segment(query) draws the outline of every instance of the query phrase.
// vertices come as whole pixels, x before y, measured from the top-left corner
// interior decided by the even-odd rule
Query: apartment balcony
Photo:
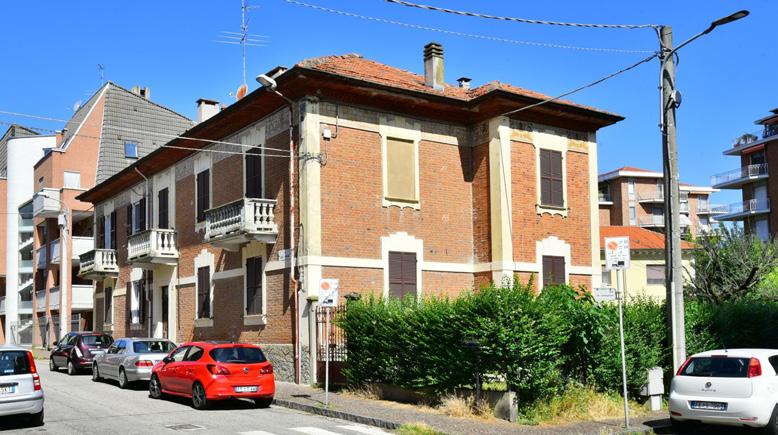
[[[47,306],[49,310],[58,310],[60,306],[60,290],[58,286],[49,289],[49,300],[47,305],[46,296],[46,289],[36,291],[36,302],[35,304],[36,312],[46,311]]]
[[[47,263],[47,257],[48,245],[43,245],[36,250],[36,265],[38,269],[42,269],[46,267]]]
[[[7,297],[3,296],[1,297],[0,298],[0,315],[5,315],[6,311],[6,298]]]
[[[59,189],[47,188],[43,188],[33,196],[33,216],[37,218],[55,218],[61,213],[60,194]]]
[[[252,240],[264,243],[275,243],[278,233],[278,227],[276,223],[274,213],[276,204],[275,200],[244,198],[237,201],[215,208],[206,211],[206,224],[205,241],[215,246],[232,251],[236,251],[244,244]]]
[[[33,272],[33,260],[21,260],[19,263],[19,273],[24,274],[32,274]]]
[[[652,215],[641,218],[638,223],[640,227],[647,228],[664,228],[665,224],[663,215]],[[680,227],[685,228],[691,225],[691,221],[688,216],[681,215],[680,223]]]
[[[638,197],[638,203],[659,204],[663,204],[665,199],[664,192],[655,191],[654,192],[639,194]]]
[[[24,291],[31,290],[34,282],[34,278],[29,278],[27,279],[19,282],[19,290],[20,292]]]
[[[599,192],[598,197],[598,201],[600,205],[612,205],[613,203],[611,196],[607,193]]]
[[[20,297],[18,301],[17,310],[18,314],[32,314],[32,301],[30,300],[24,301]],[[7,310],[6,302],[7,298],[5,295],[0,298],[0,315],[5,315]]]
[[[19,251],[25,253],[27,253],[31,251],[33,247],[33,241],[34,241],[32,236],[28,236],[27,238],[21,240],[19,244]]]
[[[725,150],[723,154],[728,155],[739,155],[744,150],[778,138],[778,125],[766,125],[760,130],[755,131],[740,136],[733,140],[733,144],[731,148]]]
[[[698,206],[696,211],[697,215],[716,215],[720,214],[727,213],[729,209],[729,205],[712,204],[708,204],[703,206],[699,205]]]
[[[725,213],[716,216],[716,221],[733,221],[742,220],[748,217],[770,213],[770,201],[766,198],[761,198],[759,199],[753,199],[728,205]]]
[[[21,219],[20,222],[18,230],[21,233],[32,233],[34,229],[33,219]]]
[[[94,306],[94,289],[93,285],[72,285],[71,288],[72,293],[71,298],[71,308],[73,311],[80,310],[91,310]]]
[[[114,277],[118,276],[119,270],[117,259],[116,251],[112,249],[95,249],[80,255],[79,263],[79,277],[87,279],[97,280],[109,277]]]
[[[716,175],[711,177],[711,183],[713,188],[720,189],[738,189],[745,185],[768,177],[768,165],[765,163],[745,166],[740,168]]]
[[[94,249],[94,239],[91,237],[82,237],[74,236],[69,240],[72,244],[71,248],[72,254],[72,263],[77,264],[81,255]],[[50,262],[53,264],[59,264],[61,257],[60,239],[56,239],[51,244],[51,258]]]
[[[166,264],[174,264],[177,262],[179,255],[176,242],[176,231],[168,229],[150,229],[130,236],[128,240],[128,261],[135,265]]]

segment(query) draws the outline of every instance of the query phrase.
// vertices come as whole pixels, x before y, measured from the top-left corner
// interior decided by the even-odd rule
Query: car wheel
[[[120,389],[124,389],[128,388],[130,382],[129,381],[126,375],[126,373],[123,367],[120,367],[119,371],[118,382]]]
[[[197,382],[193,385],[192,396],[192,403],[194,408],[198,410],[203,410],[207,409],[209,404],[207,399],[205,390],[202,384]]]
[[[153,375],[150,380],[149,385],[149,396],[153,399],[159,399],[162,397],[162,393],[161,384],[157,375]]]
[[[51,357],[49,363],[49,370],[51,371],[55,371],[55,372],[59,370],[55,362],[54,361],[53,357]]]
[[[255,403],[258,408],[269,408],[272,403],[274,399],[273,397],[269,397],[267,398],[259,398],[254,400]]]
[[[30,415],[29,420],[30,425],[38,427],[44,425],[44,411],[42,410],[38,413]]]
[[[774,408],[770,418],[767,424],[764,429],[764,433],[770,435],[778,435],[778,404]]]
[[[72,376],[77,374],[78,372],[72,360],[68,360],[67,371],[68,375]]]
[[[95,382],[99,382],[100,380],[99,370],[97,364],[95,363],[92,368],[92,381]]]

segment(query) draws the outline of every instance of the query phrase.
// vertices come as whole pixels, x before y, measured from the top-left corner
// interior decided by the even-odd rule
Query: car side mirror
[[[173,358],[169,356],[165,356],[167,357],[164,357],[162,361],[163,361],[164,364],[168,364],[173,361]]]

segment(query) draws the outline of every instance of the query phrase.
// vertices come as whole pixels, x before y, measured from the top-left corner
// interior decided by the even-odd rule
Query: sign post
[[[630,267],[630,245],[628,237],[616,237],[612,238],[605,238],[606,271],[615,270],[617,281],[616,298],[618,302],[619,326],[623,389],[624,411],[624,420],[625,428],[629,429],[629,414],[627,388],[624,329],[623,318],[623,302],[625,297],[624,284],[624,271]]]
[[[325,406],[328,406],[329,381],[330,339],[330,324],[331,308],[337,307],[339,279],[321,279],[319,291],[320,303],[320,307],[325,308],[325,357]]]

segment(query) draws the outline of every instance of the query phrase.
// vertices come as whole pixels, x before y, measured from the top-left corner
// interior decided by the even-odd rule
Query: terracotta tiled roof
[[[631,226],[602,226],[600,229],[600,239],[601,248],[604,249],[604,239],[607,237],[630,237],[630,250],[651,249],[656,249],[660,250],[664,249],[664,235],[647,229]],[[697,246],[693,244],[685,241],[681,241],[681,249],[693,249]]]
[[[464,101],[468,101],[499,90],[522,96],[543,100],[552,97],[537,92],[497,81],[493,81],[472,89],[464,89],[458,86],[445,84],[442,91],[433,89],[425,85],[424,76],[364,58],[358,54],[350,54],[325,56],[307,59],[297,64],[297,66],[320,71],[386,86],[443,96]],[[614,115],[610,112],[560,99],[557,103],[607,114]]]

